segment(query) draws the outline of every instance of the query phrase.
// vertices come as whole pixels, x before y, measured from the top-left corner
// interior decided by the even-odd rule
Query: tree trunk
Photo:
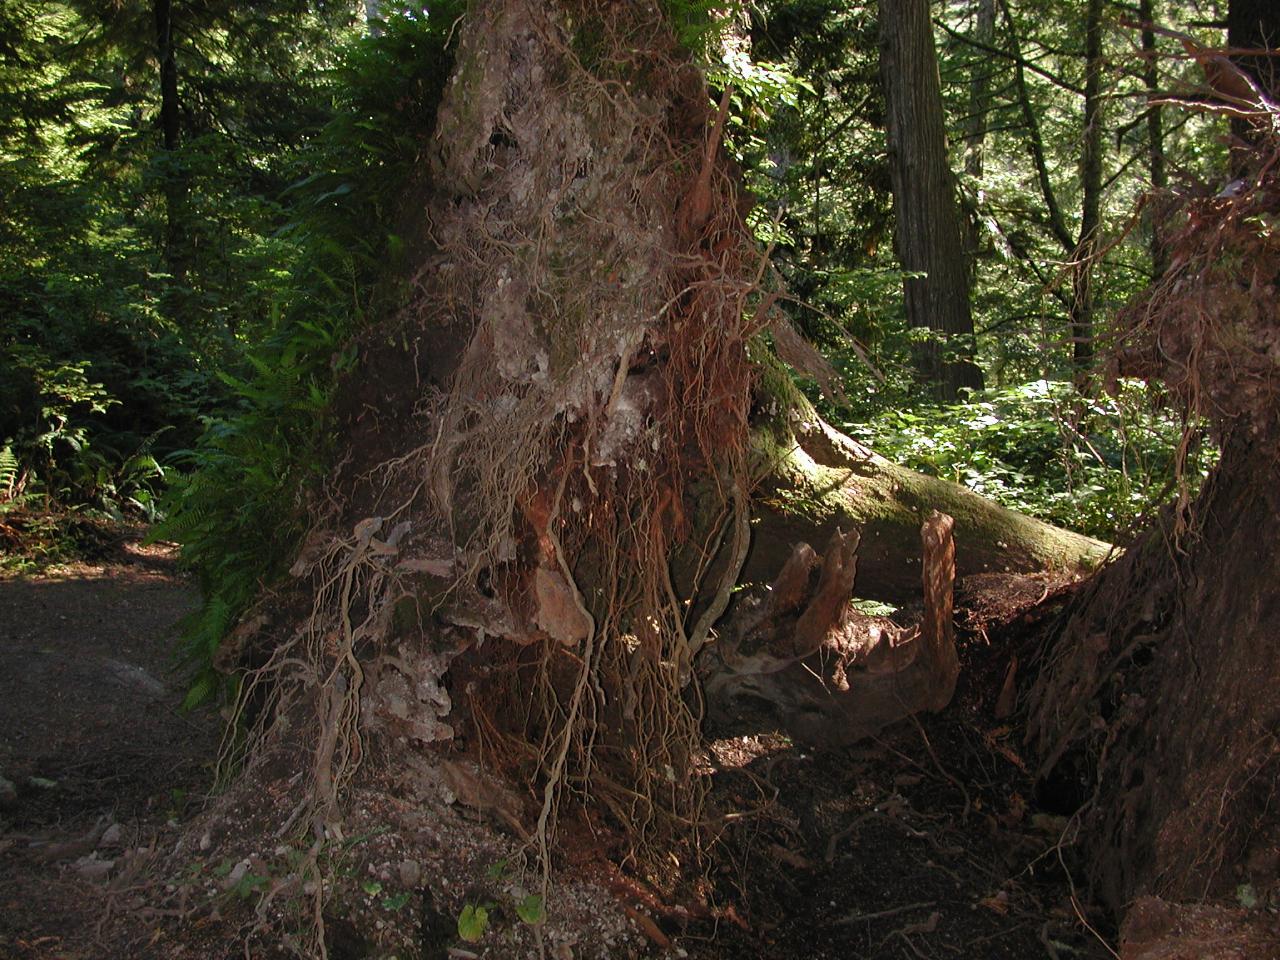
[[[1280,47],[1280,7],[1271,0],[1233,0],[1228,4],[1227,27],[1227,43],[1232,51],[1257,50]],[[1232,175],[1237,178],[1248,168],[1251,151],[1258,145],[1259,136],[1256,126],[1243,117],[1232,117],[1231,126],[1233,137],[1231,152]],[[1276,81],[1280,74],[1275,58],[1261,55],[1235,54],[1232,58],[1244,71],[1257,79],[1264,90],[1280,89]]]
[[[1099,893],[1118,910],[1143,893],[1185,901],[1231,895],[1241,883],[1261,891],[1279,889],[1280,789],[1280,660],[1275,649],[1280,632],[1280,556],[1273,547],[1280,537],[1280,359],[1273,346],[1280,341],[1280,263],[1274,239],[1255,226],[1280,214],[1272,137],[1254,156],[1247,175],[1260,185],[1235,196],[1188,199],[1169,221],[1170,270],[1119,319],[1119,337],[1126,345],[1111,373],[1160,377],[1184,404],[1190,421],[1207,418],[1223,446],[1222,457],[1194,504],[1183,497],[1081,594],[1060,620],[1031,697],[1030,738],[1038,750],[1046,797],[1077,813],[1092,880]]]
[[[965,167],[967,175],[980,180],[984,171],[984,148],[988,125],[991,90],[991,66],[988,57],[976,57],[970,84],[969,119],[965,142]],[[995,0],[977,0],[976,21],[974,37],[981,44],[990,48],[994,39],[995,17]]]
[[[184,222],[187,192],[186,178],[178,153],[181,143],[181,124],[172,4],[172,0],[154,0],[153,9],[156,33],[156,49],[159,68],[160,102],[159,123],[165,160],[162,172],[166,222],[164,254],[167,269],[176,282],[181,283],[185,277]]]
[[[1162,105],[1158,103],[1149,102],[1146,114],[1148,141],[1148,170],[1151,187],[1154,192],[1162,192],[1169,186],[1165,165]],[[1144,56],[1143,81],[1149,101],[1159,96],[1159,82],[1158,45],[1154,28],[1155,8],[1154,0],[1139,0],[1139,17],[1142,24],[1141,41]],[[1151,222],[1149,248],[1152,264],[1152,279],[1158,279],[1167,267],[1168,258],[1158,223]]]
[[[1094,262],[1098,254],[1103,179],[1102,72],[1102,0],[1087,0],[1084,59],[1086,72],[1081,177],[1082,198],[1080,231],[1073,254],[1072,281],[1072,303],[1070,313],[1073,362],[1077,387],[1084,391],[1088,390],[1094,353]]]
[[[1280,823],[1273,802],[1280,785],[1280,700],[1274,693],[1280,682],[1275,638],[1280,634],[1280,596],[1273,587],[1280,572],[1270,546],[1280,538],[1280,495],[1271,479],[1278,468],[1273,451],[1238,436],[1230,441],[1219,467],[1194,508],[1195,528],[1180,535],[1172,510],[1098,578],[1067,613],[1062,634],[1034,693],[1031,735],[1040,753],[1047,801],[1067,809],[1085,802],[1081,832],[1097,893],[1117,911],[1139,894],[1175,900],[1198,900],[1233,890],[1249,857],[1273,849]],[[1277,880],[1274,860],[1251,878],[1262,888]]]
[[[857,596],[900,605],[918,600],[920,589],[919,526],[934,509],[954,518],[958,576],[994,572],[1026,573],[1051,570],[1079,573],[1094,570],[1108,554],[1108,545],[1005,509],[956,484],[911,471],[889,461],[822,422],[815,414],[800,412],[781,438],[772,429],[758,428],[754,436],[758,460],[768,466],[754,498],[754,537],[741,577],[744,582],[769,582],[778,572],[795,543],[803,541],[819,548],[838,531],[859,530],[861,538]]]
[[[928,0],[880,0],[881,79],[886,94],[888,150],[897,222],[896,236],[899,260],[904,271],[923,274],[903,281],[908,325],[929,330],[932,336],[916,348],[917,373],[941,401],[955,402],[961,388],[981,389],[983,376],[971,359],[972,345],[962,345],[974,332],[970,306],[964,242],[953,177],[949,165],[939,78]],[[959,361],[945,355],[958,349]]]

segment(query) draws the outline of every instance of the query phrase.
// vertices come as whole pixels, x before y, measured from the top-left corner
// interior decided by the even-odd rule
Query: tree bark
[[[1175,900],[1199,900],[1233,890],[1243,863],[1264,850],[1280,825],[1271,798],[1280,786],[1280,699],[1273,694],[1280,682],[1275,639],[1280,628],[1280,604],[1274,585],[1280,573],[1269,545],[1280,539],[1280,501],[1275,484],[1263,479],[1277,469],[1271,450],[1242,437],[1235,437],[1194,509],[1195,532],[1179,535],[1177,516],[1170,510],[1111,567],[1106,568],[1064,615],[1051,659],[1033,691],[1029,734],[1039,753],[1046,800],[1065,809],[1084,803],[1081,832],[1095,892],[1117,911],[1143,893]],[[1274,867],[1254,878],[1261,886],[1275,878]]]
[[[1077,387],[1084,392],[1089,388],[1094,352],[1094,268],[1099,246],[1103,176],[1102,73],[1103,61],[1102,38],[1102,0],[1088,0],[1086,11],[1084,60],[1086,73],[1081,165],[1081,218],[1079,234],[1072,257],[1072,303],[1070,314],[1073,362]]]
[[[155,25],[160,94],[159,124],[164,155],[163,182],[166,223],[164,255],[168,272],[180,284],[185,277],[184,220],[188,189],[179,154],[181,143],[181,119],[174,31],[172,0],[154,0],[153,10]]]
[[[953,177],[949,165],[937,60],[928,0],[880,0],[881,79],[886,97],[888,150],[897,223],[896,236],[899,260],[904,271],[923,274],[903,281],[908,325],[927,330],[933,335],[916,347],[917,373],[941,401],[955,402],[962,388],[981,389],[982,373],[971,360],[973,331],[964,240]],[[945,352],[956,351],[961,359],[953,360]]]

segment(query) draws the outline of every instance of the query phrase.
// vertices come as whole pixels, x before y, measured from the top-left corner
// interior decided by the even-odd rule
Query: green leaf
[[[382,908],[395,912],[400,910],[407,904],[411,898],[410,892],[403,892],[393,896],[384,897],[381,902]]]
[[[494,881],[502,879],[505,875],[509,864],[508,858],[501,858],[487,868],[486,874],[489,879]]]
[[[459,916],[457,924],[458,935],[463,940],[470,943],[478,942],[484,935],[488,927],[489,917],[487,906],[467,904],[463,909]]]
[[[530,894],[516,903],[516,913],[524,923],[531,925],[539,925],[545,918],[545,910],[543,898],[536,894]]]

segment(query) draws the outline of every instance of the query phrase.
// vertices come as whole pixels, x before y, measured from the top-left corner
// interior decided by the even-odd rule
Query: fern
[[[308,524],[307,496],[331,463],[332,433],[328,413],[339,377],[352,367],[355,354],[343,348],[371,312],[396,308],[393,254],[400,243],[372,226],[387,221],[387,212],[407,181],[419,147],[414,136],[381,136],[381,131],[428,130],[451,67],[446,42],[461,2],[433,4],[426,19],[391,16],[382,37],[366,37],[347,52],[338,99],[349,107],[327,127],[314,147],[312,168],[322,170],[291,187],[287,195],[299,216],[282,230],[303,253],[271,312],[275,334],[246,356],[242,368],[216,374],[234,401],[225,415],[209,421],[199,441],[176,460],[186,475],[174,480],[161,506],[165,519],[154,528],[150,539],[178,541],[184,565],[197,572],[205,601],[201,609],[185,621],[179,657],[193,679],[184,705],[188,708],[231,695],[236,679],[221,676],[212,666],[220,644],[264,587],[283,575]],[[353,299],[351,291],[375,291],[375,303]]]
[[[10,445],[6,445],[0,449],[0,499],[7,501],[13,500],[17,492],[19,469],[18,460]]]
[[[42,494],[36,489],[29,488],[28,475],[17,455],[9,444],[0,448],[0,514],[8,513],[28,507],[43,499]]]

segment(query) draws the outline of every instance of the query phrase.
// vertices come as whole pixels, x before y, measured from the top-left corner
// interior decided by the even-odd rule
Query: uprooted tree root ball
[[[290,619],[270,612],[278,597],[261,603],[222,660],[257,663],[244,680],[229,756],[263,779],[268,764],[305,762],[281,836],[306,836],[310,845],[290,871],[310,902],[311,933],[294,940],[295,948],[322,956],[333,844],[341,843],[350,799],[363,779],[378,777],[410,796],[424,786],[493,815],[539,868],[544,896],[555,859],[551,841],[568,799],[593,799],[627,838],[622,857],[657,862],[652,853],[682,839],[695,849],[703,782],[693,773],[700,707],[691,661],[727,602],[747,547],[747,423],[751,374],[746,342],[770,317],[759,296],[766,261],[751,241],[720,145],[728,102],[713,110],[703,80],[650,4],[492,0],[476,4],[460,30],[455,72],[427,155],[422,258],[409,307],[367,333],[345,398],[347,448],[293,571],[305,613]],[[500,778],[535,786],[537,803],[501,791]]]
[[[1280,454],[1280,243],[1274,230],[1280,210],[1274,111],[1261,115],[1263,148],[1239,188],[1182,202],[1171,214],[1169,271],[1144,300],[1120,316],[1118,370],[1163,378],[1192,416],[1206,418],[1222,444],[1222,459],[1194,502],[1185,494],[1071,605],[1058,625],[1032,695],[1029,735],[1042,756],[1042,775],[1065,807],[1080,804],[1077,835],[1087,851],[1096,892],[1117,909],[1142,893],[1182,901],[1220,895],[1243,883],[1262,891],[1280,889],[1280,864],[1274,854],[1280,835],[1280,706],[1275,638],[1280,628],[1280,595],[1276,593]]]

